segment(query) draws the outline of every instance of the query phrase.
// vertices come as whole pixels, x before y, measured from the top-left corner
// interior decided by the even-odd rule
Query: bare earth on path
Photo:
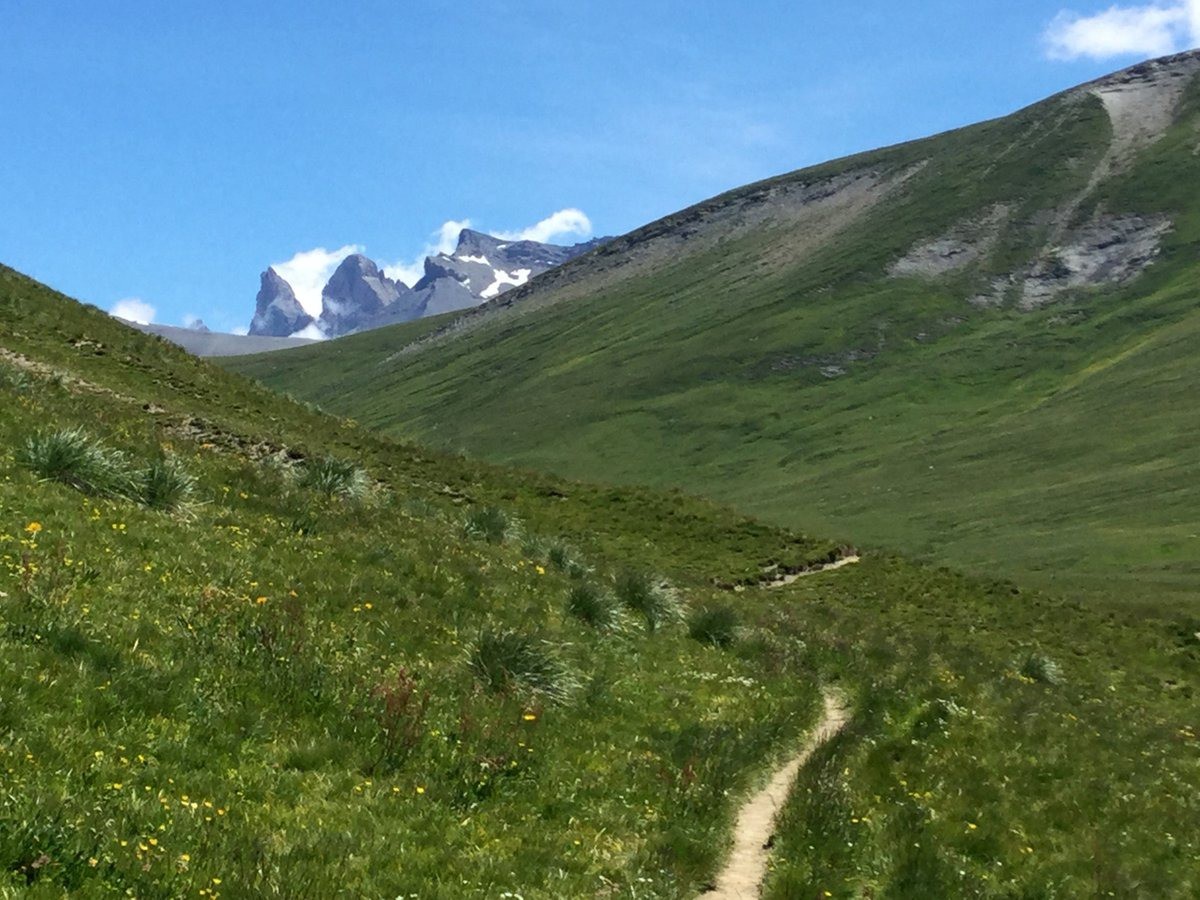
[[[760,889],[766,873],[770,840],[774,831],[776,817],[787,798],[798,771],[819,747],[838,733],[849,719],[849,712],[841,696],[827,689],[824,693],[824,709],[821,720],[806,741],[804,747],[773,775],[768,784],[751,798],[740,810],[735,828],[733,849],[713,888],[702,895],[703,900],[751,900],[760,896]]]
[[[793,583],[802,578],[808,577],[826,572],[836,570],[860,562],[860,555],[852,554],[815,568],[779,576],[773,580],[766,583],[765,587],[772,588],[782,587]]]

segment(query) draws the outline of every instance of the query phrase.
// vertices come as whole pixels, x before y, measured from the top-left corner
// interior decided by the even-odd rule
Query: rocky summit
[[[297,299],[291,286],[273,268],[269,268],[260,275],[260,289],[256,298],[256,311],[249,328],[250,335],[286,337],[306,328],[315,321],[303,308]]]
[[[302,309],[290,285],[273,268],[263,272],[256,313],[250,327],[250,335],[290,337],[315,323],[326,337],[335,337],[420,318],[471,308],[487,301],[597,247],[608,239],[600,238],[570,246],[562,246],[527,240],[512,241],[464,228],[453,253],[441,253],[425,258],[423,276],[411,287],[390,277],[374,261],[359,253],[347,257],[340,264],[322,291],[322,313],[315,320]]]
[[[415,317],[409,313],[413,308],[411,291],[405,284],[388,278],[373,261],[360,254],[353,254],[341,262],[322,292],[323,309],[319,321],[322,332],[331,336],[362,330],[374,321],[388,313],[398,311],[402,314],[391,320],[403,320]]]

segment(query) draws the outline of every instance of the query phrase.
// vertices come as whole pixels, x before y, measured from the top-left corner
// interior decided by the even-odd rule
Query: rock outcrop
[[[297,299],[291,286],[273,268],[269,268],[260,275],[260,289],[256,298],[256,311],[249,328],[249,334],[258,336],[287,337],[312,325],[314,320],[303,308]]]

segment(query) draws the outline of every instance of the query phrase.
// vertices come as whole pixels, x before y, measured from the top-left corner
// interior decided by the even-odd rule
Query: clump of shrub
[[[18,462],[43,479],[57,481],[89,495],[124,498],[157,510],[174,511],[186,507],[195,492],[196,480],[175,458],[163,457],[141,468],[134,468],[124,454],[108,447],[79,428],[37,432],[17,452]]]
[[[135,478],[141,502],[151,508],[166,511],[174,511],[184,508],[190,501],[196,488],[196,479],[175,458],[165,457],[152,462],[145,468],[137,472]]]
[[[464,531],[470,537],[484,540],[490,543],[497,544],[502,543],[509,535],[513,528],[513,522],[507,513],[498,507],[490,506],[472,512],[467,518],[464,524]]]
[[[611,630],[617,626],[620,616],[620,607],[612,595],[600,587],[591,583],[582,582],[573,586],[567,596],[566,607],[568,614],[591,626],[603,630]]]
[[[16,393],[23,393],[27,391],[31,388],[31,380],[26,372],[22,370],[5,366],[0,368],[0,386],[7,388]]]
[[[699,642],[722,648],[730,647],[736,642],[739,623],[736,612],[730,607],[722,605],[714,605],[697,610],[689,619],[689,636]]]
[[[43,479],[57,481],[91,495],[134,497],[136,493],[135,479],[123,454],[107,447],[78,428],[39,432],[30,437],[17,453],[17,461]]]
[[[474,643],[469,656],[469,666],[474,676],[485,688],[496,693],[524,689],[541,695],[551,702],[563,703],[578,686],[575,678],[566,664],[552,646],[546,642],[510,629],[485,629]]]
[[[618,575],[615,582],[615,593],[620,603],[643,620],[649,633],[653,633],[662,627],[682,618],[682,607],[673,589],[667,584],[642,571],[626,570]]]
[[[333,457],[320,457],[307,460],[302,465],[298,482],[301,487],[331,497],[340,497],[346,499],[360,499],[367,493],[369,482],[366,473],[350,461]]]
[[[1034,652],[1027,655],[1020,665],[1019,670],[1020,674],[1039,683],[1054,685],[1062,684],[1064,678],[1061,666],[1054,660],[1046,655]]]

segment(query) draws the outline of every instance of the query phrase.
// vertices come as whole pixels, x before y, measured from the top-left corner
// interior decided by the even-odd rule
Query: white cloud
[[[556,212],[532,226],[518,231],[493,233],[497,237],[511,241],[528,240],[543,243],[553,242],[557,238],[571,236],[590,237],[593,227],[589,217],[581,210],[574,208],[567,208]]]
[[[273,269],[291,286],[300,304],[309,315],[317,318],[322,312],[322,290],[335,269],[346,257],[364,251],[360,245],[346,245],[331,252],[322,247],[296,253],[289,261],[271,264]]]
[[[472,224],[470,219],[463,220],[448,220],[441,225],[439,229],[429,236],[433,239],[426,244],[422,252],[410,261],[400,261],[382,266],[383,273],[390,278],[402,282],[411,288],[424,274],[424,258],[441,253],[449,254],[456,248],[460,232]]]
[[[110,315],[140,324],[150,324],[156,316],[157,311],[154,306],[138,298],[131,297],[120,300],[109,310]]]
[[[326,336],[315,322],[310,324],[305,328],[294,333],[290,336],[297,338],[305,338],[313,340],[325,340]]]
[[[1121,56],[1162,56],[1200,45],[1200,0],[1175,0],[1168,2],[1131,6],[1115,6],[1093,15],[1065,11],[1056,16],[1044,35],[1047,54],[1055,60],[1074,60],[1082,58],[1103,59]]]

